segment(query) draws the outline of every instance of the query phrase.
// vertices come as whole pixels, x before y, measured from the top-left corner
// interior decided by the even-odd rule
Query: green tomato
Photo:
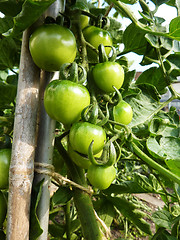
[[[87,155],[80,155],[78,152],[74,151],[70,144],[69,143],[68,149],[68,153],[73,162],[78,166],[85,169],[88,169],[91,164],[91,162],[88,157]],[[99,158],[101,156],[102,152],[101,150],[100,152],[94,155],[95,158]]]
[[[0,189],[6,189],[8,188],[9,180],[9,169],[11,157],[11,149],[1,149],[0,152]]]
[[[122,124],[128,125],[132,120],[133,115],[133,111],[131,107],[128,103],[123,100],[121,100],[117,105],[113,107],[113,116],[115,121]],[[115,127],[120,129],[121,127],[116,125],[117,126]]]
[[[113,92],[115,91],[113,87],[114,85],[118,90],[122,86],[124,79],[124,71],[122,67],[118,63],[114,62],[106,62],[102,63],[96,64],[92,71],[93,77],[94,80],[97,86],[102,90],[107,93]]]
[[[106,166],[96,165],[92,164],[88,169],[87,173],[87,177],[90,183],[95,187],[101,190],[106,189],[110,186],[113,180],[115,179],[116,175],[116,169],[112,166]]]
[[[76,44],[76,40],[72,32],[68,29],[62,26],[55,24],[47,24],[41,26],[35,30],[32,34],[30,38],[29,45],[30,52],[34,62],[40,68],[47,71],[58,71],[63,63],[72,63],[74,60],[76,56],[77,48]]]
[[[0,228],[1,228],[4,222],[6,216],[7,210],[7,203],[3,193],[2,192],[1,190],[0,192]]]
[[[45,91],[44,98],[44,103],[45,109],[48,114],[51,118],[56,120],[66,125],[70,125],[80,119],[82,110],[90,104],[90,95],[86,87],[77,83],[67,80],[55,80],[51,82],[50,82],[47,87]]]
[[[112,46],[113,42],[112,43],[112,38],[109,32],[100,28],[93,26],[87,26],[83,31],[84,37],[87,42],[88,42],[97,49],[100,44],[103,44],[105,46]],[[94,52],[94,51],[88,48],[88,56],[90,59],[91,60],[97,60],[97,56]],[[106,54],[109,55],[111,48],[107,47],[105,49]]]
[[[73,124],[70,130],[69,137],[69,141],[73,149],[74,150],[80,153],[88,155],[88,149],[90,144],[94,139],[93,149],[93,153],[95,154],[99,152],[103,149],[105,141],[106,141],[106,134],[103,128],[99,126],[86,122],[79,122]]]

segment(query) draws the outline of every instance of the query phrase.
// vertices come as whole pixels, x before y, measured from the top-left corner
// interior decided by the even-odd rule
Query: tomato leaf
[[[135,205],[131,202],[130,202],[124,198],[116,197],[112,197],[108,196],[107,199],[112,202],[117,209],[126,217],[132,222],[139,228],[144,232],[150,235],[152,234],[150,226],[149,222],[148,224],[143,218],[144,214],[142,211],[138,210],[136,205]]]
[[[158,108],[160,104],[150,97],[145,87],[143,90],[143,85],[142,86],[138,86],[142,88],[142,89],[138,88],[141,90],[135,97],[133,95],[125,98],[125,102],[126,100],[131,106],[133,110],[133,117],[132,121],[129,125],[129,127],[131,127],[134,133],[138,134],[139,135],[140,133],[141,137],[142,137],[149,133],[148,127],[148,123],[151,118],[151,114]]]
[[[4,109],[12,102],[13,102],[16,96],[17,87],[16,86],[11,84],[7,84],[0,82],[0,109]]]
[[[14,23],[13,22],[13,18],[8,16],[4,16],[6,17],[0,18],[0,32],[1,34],[6,32],[11,28],[12,28]]]
[[[169,27],[169,35],[173,37],[177,40],[179,41],[180,39],[180,16],[177,17],[171,20]]]
[[[59,188],[55,193],[52,198],[53,201],[55,205],[58,204],[66,204],[72,197],[72,192],[69,188],[63,187],[59,187]]]
[[[165,79],[161,69],[156,67],[152,67],[143,72],[138,78],[136,82],[136,84],[144,83],[154,85],[159,93],[160,94],[164,94],[166,91],[166,86],[168,85]]]
[[[168,167],[172,172],[178,176],[180,176],[180,159],[169,159],[165,160],[165,162]]]
[[[146,193],[147,191],[142,188],[137,182],[133,181],[125,181],[121,182],[117,184],[111,184],[111,186],[107,189],[102,191],[106,194],[109,195],[111,195],[112,193],[116,194],[131,193]]]
[[[0,70],[4,70],[8,68],[12,69],[15,65],[18,65],[19,61],[19,57],[18,48],[16,43],[13,38],[9,37],[4,37],[6,38],[0,39],[0,47],[1,51],[0,58]]]
[[[173,215],[169,212],[165,210],[160,210],[158,211],[157,211],[152,214],[153,220],[158,227],[162,227],[170,230],[172,225]]]
[[[43,231],[40,226],[39,220],[37,214],[37,209],[39,201],[40,201],[44,179],[42,179],[37,185],[33,187],[32,191],[31,200],[31,205],[30,222],[30,240],[35,240],[41,235]]]
[[[26,0],[23,5],[22,7],[22,11],[14,18],[14,25],[12,33],[11,32],[12,36],[16,36],[23,32],[23,31],[34,23],[41,15],[55,0],[47,0],[43,1],[31,0]]]
[[[145,37],[145,33],[137,28],[134,23],[131,23],[126,29],[123,35],[123,42],[125,46],[124,52],[129,52],[131,51],[136,53],[140,55],[143,54],[146,50],[147,45],[147,41]]]
[[[8,16],[15,16],[21,11],[22,5],[24,1],[24,0],[10,0],[6,1],[0,1],[0,8],[2,13]]]

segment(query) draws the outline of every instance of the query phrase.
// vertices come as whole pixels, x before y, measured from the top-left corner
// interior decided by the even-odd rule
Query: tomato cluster
[[[74,163],[80,167],[86,169],[89,182],[96,188],[101,190],[109,187],[116,175],[116,170],[114,166],[116,162],[116,149],[108,146],[112,145],[111,138],[108,134],[109,118],[114,123],[113,128],[115,132],[122,131],[122,126],[130,123],[134,114],[130,105],[122,99],[120,92],[125,76],[123,66],[116,62],[114,57],[109,57],[110,53],[115,54],[113,47],[113,41],[111,35],[108,31],[96,26],[89,26],[89,20],[87,16],[81,16],[80,20],[81,22],[82,33],[87,44],[87,57],[89,64],[87,77],[82,83],[78,77],[85,70],[81,65],[81,59],[76,54],[78,49],[75,36],[69,29],[55,24],[46,24],[38,28],[32,35],[29,42],[30,52],[35,63],[39,67],[47,71],[60,71],[60,79],[51,81],[46,88],[44,95],[44,104],[47,114],[53,119],[63,124],[64,128],[69,131],[67,143],[67,152]],[[75,70],[74,66],[76,59],[81,68]],[[106,100],[108,96],[111,101]]]

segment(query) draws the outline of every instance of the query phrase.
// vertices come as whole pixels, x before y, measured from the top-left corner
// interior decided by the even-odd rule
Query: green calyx
[[[80,65],[76,64],[78,63],[72,62],[74,63],[66,63],[61,66],[60,71],[60,78],[64,80],[68,80],[78,83],[82,84],[86,81],[87,77],[87,73],[85,69]]]
[[[102,44],[100,44],[98,48],[99,54],[99,62],[101,63],[105,62],[110,61],[112,62],[116,60],[117,55],[115,47],[111,46],[105,46]],[[112,52],[112,54],[108,59],[108,57],[105,50],[106,47],[111,48]]]
[[[88,152],[88,157],[93,165],[107,167],[112,166],[116,161],[116,151],[113,143],[109,141],[105,146],[104,146],[102,155],[101,156],[101,160],[102,160],[101,162],[97,162],[95,158],[94,159],[93,151],[93,147],[94,141],[92,141],[89,147]]]

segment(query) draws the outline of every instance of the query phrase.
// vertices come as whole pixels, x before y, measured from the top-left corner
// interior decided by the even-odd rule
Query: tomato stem
[[[179,184],[180,184],[180,177],[179,177],[173,173],[156,162],[148,156],[133,142],[132,141],[131,146],[132,146],[135,153],[138,157],[139,157],[145,162],[153,168],[163,175],[167,177],[173,181]]]
[[[77,209],[78,215],[81,223],[83,234],[85,239],[92,240],[107,240],[104,235],[101,231],[98,225],[96,217],[94,211],[93,206],[90,195],[84,191],[81,190],[76,188],[73,188],[73,192],[74,202]],[[69,133],[67,132],[66,132],[60,136],[56,138],[55,143],[56,146],[58,150],[65,160],[65,162],[68,168],[71,177],[73,181],[85,187],[87,187],[87,183],[85,177],[84,170],[75,165],[72,161],[67,152],[64,148],[61,142],[61,140]]]

